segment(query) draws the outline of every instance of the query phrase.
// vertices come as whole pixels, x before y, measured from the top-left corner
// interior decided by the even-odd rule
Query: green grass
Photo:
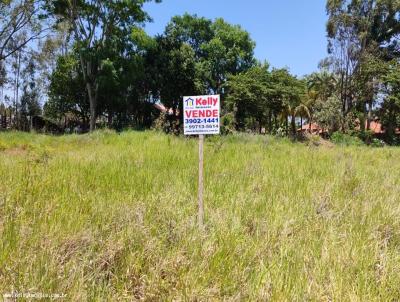
[[[119,135],[111,132],[100,132],[89,135],[56,137],[18,133],[0,133],[0,295],[14,291],[21,293],[65,293],[68,301],[124,301],[128,300],[169,301],[393,301],[400,301],[400,149],[390,148],[375,149],[366,147],[311,147],[269,137],[237,136],[208,138],[205,148],[205,186],[206,230],[202,232],[197,229],[197,141],[150,132],[126,132]]]

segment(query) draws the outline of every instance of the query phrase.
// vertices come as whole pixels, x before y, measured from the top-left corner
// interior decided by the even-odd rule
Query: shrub
[[[374,138],[374,132],[370,130],[365,130],[367,131],[363,131],[358,134],[358,137],[363,141],[368,144],[372,144],[371,143]]]
[[[231,113],[222,116],[221,121],[221,134],[225,135],[234,133],[235,131],[235,118],[233,114]]]
[[[376,138],[373,138],[371,141],[370,146],[375,147],[383,147],[387,144],[385,142]]]
[[[351,146],[359,146],[363,145],[363,141],[358,137],[347,134],[345,134],[341,132],[334,132],[331,136],[331,141],[336,144],[340,145]]]

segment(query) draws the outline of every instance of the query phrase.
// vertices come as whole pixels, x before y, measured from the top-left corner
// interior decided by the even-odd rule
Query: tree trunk
[[[366,107],[364,104],[363,112],[364,113],[360,114],[360,128],[361,132],[365,132],[366,128],[365,125],[366,127],[366,120],[365,118],[367,114],[366,113]]]
[[[20,51],[18,51],[16,59],[16,69],[15,78],[14,97],[14,104],[15,108],[14,119],[14,128],[17,129],[19,128],[18,121],[18,110],[19,90],[19,85],[20,71],[21,59],[21,55]]]
[[[370,130],[370,127],[372,119],[372,101],[373,100],[369,101],[368,106],[367,124],[367,130]]]
[[[290,118],[286,115],[285,121],[286,131],[286,135],[290,134],[289,133],[289,125],[288,118]]]
[[[302,116],[300,117],[301,121],[301,133],[303,129],[303,117]]]
[[[90,129],[90,133],[94,131],[96,127],[97,112],[96,108],[97,104],[97,97],[98,87],[96,83],[95,76],[93,75],[92,66],[91,62],[85,60],[83,55],[80,51],[80,57],[81,67],[83,75],[84,80],[86,84],[86,88],[88,93],[90,109],[90,121],[89,125]]]
[[[296,135],[296,126],[295,119],[295,115],[292,115],[291,118],[291,122],[292,134],[294,138]]]
[[[88,82],[86,85],[88,93],[89,98],[90,110],[90,132],[92,132],[95,130],[96,126],[97,113],[96,112],[97,94],[92,84]]]
[[[271,133],[272,131],[272,114],[271,110],[269,110],[268,117],[268,132]]]
[[[108,128],[110,129],[112,128],[113,116],[112,112],[109,110],[108,115]]]
[[[392,144],[394,139],[395,133],[396,116],[392,107],[391,105],[389,108],[388,120],[388,124],[386,134],[386,138],[389,143]]]

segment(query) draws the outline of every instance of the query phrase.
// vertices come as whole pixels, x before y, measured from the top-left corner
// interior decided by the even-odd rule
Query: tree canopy
[[[326,137],[337,131],[353,134],[357,130],[363,138],[375,120],[381,123],[384,135],[379,137],[392,144],[398,143],[399,119],[400,3],[395,0],[326,0],[327,28],[328,56],[321,61],[319,70],[301,77],[291,74],[289,68],[278,69],[257,60],[254,54],[256,44],[246,30],[221,18],[211,19],[195,15],[185,14],[172,17],[162,33],[153,37],[147,35],[144,25],[152,19],[144,8],[145,3],[161,1],[141,0],[96,1],[40,0],[9,0],[0,2],[0,85],[14,92],[0,100],[1,126],[26,129],[30,116],[41,115],[64,129],[78,124],[84,131],[106,126],[118,129],[127,127],[148,128],[162,124],[162,128],[180,134],[182,125],[182,97],[188,95],[221,94],[223,123],[231,131],[251,131],[265,133],[281,133],[295,137],[303,135],[304,125],[318,127]]]

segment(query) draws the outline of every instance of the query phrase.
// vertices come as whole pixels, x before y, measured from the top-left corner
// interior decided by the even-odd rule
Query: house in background
[[[154,107],[162,113],[166,114],[171,116],[174,115],[174,110],[172,108],[168,108],[163,105],[163,104],[159,102],[154,104]],[[180,115],[179,114],[179,110],[176,111],[176,116]]]
[[[308,133],[318,135],[316,134],[323,136],[321,135],[327,134],[327,130],[321,127],[316,123],[311,123],[302,125],[300,126],[302,127],[297,130],[299,133]]]
[[[324,136],[324,135],[329,134],[327,130],[321,127],[316,123],[313,123],[309,124],[305,124],[300,127],[297,131],[301,133],[307,133]],[[370,122],[370,131],[372,131],[373,135],[378,138],[383,138],[386,133],[386,131],[383,126],[379,120],[380,119],[376,119]],[[356,131],[361,131],[360,123],[358,120],[358,124],[355,128]],[[400,129],[396,129],[395,135],[400,135]],[[367,127],[367,121],[365,121],[365,130]]]

